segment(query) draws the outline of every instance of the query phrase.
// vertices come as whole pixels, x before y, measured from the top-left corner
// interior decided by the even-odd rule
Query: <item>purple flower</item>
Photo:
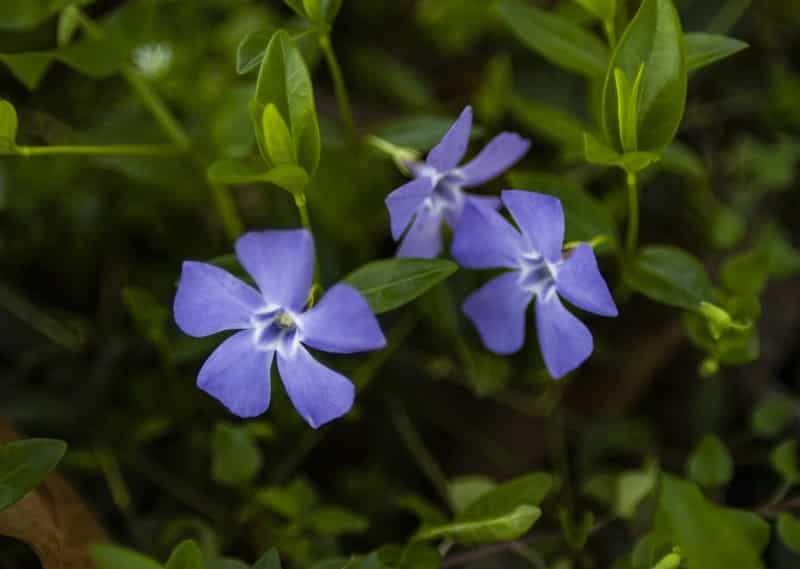
[[[410,168],[415,178],[391,193],[385,200],[390,213],[392,237],[397,241],[406,233],[397,253],[400,257],[434,258],[440,253],[442,246],[440,227],[443,219],[455,230],[466,202],[497,208],[501,205],[497,199],[465,194],[462,189],[477,186],[497,176],[515,164],[528,150],[530,142],[514,133],[505,132],[498,135],[471,161],[463,167],[457,167],[467,149],[472,123],[472,108],[467,106],[439,143],[430,151],[425,162],[411,164]]]
[[[484,343],[491,351],[501,354],[514,353],[523,347],[525,332],[525,314],[528,306],[534,298],[538,336],[543,358],[551,376],[559,378],[578,367],[593,352],[593,339],[588,329],[560,302],[562,297],[581,309],[603,316],[615,316],[619,313],[605,281],[600,273],[592,247],[583,243],[563,257],[564,216],[560,200],[553,197],[520,190],[502,191],[502,200],[521,231],[517,230],[496,211],[483,207],[465,206],[455,236],[452,251],[454,258],[464,267],[477,269],[506,268],[511,270],[493,279],[465,300],[463,310],[476,326]]]
[[[376,318],[361,294],[348,285],[340,284],[330,289],[315,307],[303,311],[312,284],[314,249],[312,237],[307,230],[248,232],[236,242],[236,252],[238,259],[257,284],[257,290],[218,267],[203,262],[185,261],[174,303],[175,320],[179,327],[190,336],[203,337],[227,330],[239,330],[218,347],[205,362],[198,375],[197,385],[240,417],[254,417],[266,411],[270,402],[270,369],[275,358],[286,391],[295,408],[312,427],[316,428],[348,412],[354,400],[354,386],[347,378],[324,366],[314,359],[305,346],[332,353],[351,353],[382,348],[387,343]]]

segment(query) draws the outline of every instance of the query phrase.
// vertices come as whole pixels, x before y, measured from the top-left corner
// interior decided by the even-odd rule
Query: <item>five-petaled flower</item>
[[[307,230],[248,232],[236,242],[236,253],[240,262],[258,286],[259,291],[221,269],[205,263],[189,261],[184,262],[174,305],[175,320],[180,328],[191,336],[202,337],[228,330],[239,330],[218,347],[205,362],[198,375],[198,386],[221,402],[233,413],[242,417],[254,417],[266,411],[270,402],[270,370],[276,357],[281,378],[290,399],[297,410],[312,427],[316,428],[348,412],[354,400],[354,386],[347,378],[321,364],[306,350],[305,346],[332,353],[352,353],[382,348],[387,343],[376,318],[361,294],[348,285],[340,284],[331,288],[314,308],[304,311],[314,273],[314,249],[312,237]]]
[[[554,197],[520,190],[502,191],[502,202],[510,212],[520,231],[515,228],[498,212],[489,208],[466,205],[455,234],[452,252],[455,259],[463,266],[476,269],[501,268],[512,269],[493,279],[465,300],[463,310],[476,326],[484,343],[490,350],[500,354],[514,353],[523,346],[525,333],[525,314],[534,297],[538,337],[544,361],[550,374],[557,379],[578,367],[593,352],[593,338],[588,329],[562,304],[559,295],[581,309],[603,316],[616,316],[618,312],[608,287],[599,270],[592,247],[584,242],[563,257],[564,215],[560,201]]]
[[[442,250],[441,225],[443,218],[455,231],[465,203],[480,204],[485,207],[499,208],[498,199],[465,194],[462,189],[477,186],[497,176],[515,164],[528,150],[530,142],[514,133],[505,132],[498,135],[471,161],[462,167],[458,167],[466,152],[472,125],[472,108],[467,106],[439,143],[429,153],[424,163],[413,163],[408,166],[416,178],[391,193],[386,200],[391,219],[391,230],[393,238],[397,241],[406,233],[397,253],[400,257],[435,258]]]

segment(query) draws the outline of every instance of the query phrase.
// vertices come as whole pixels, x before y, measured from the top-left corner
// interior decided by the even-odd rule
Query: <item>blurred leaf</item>
[[[376,554],[382,566],[381,569],[438,569],[441,564],[441,555],[437,549],[423,544],[415,543],[402,546],[398,545],[387,545],[377,550]]]
[[[678,140],[672,140],[674,141],[660,152],[661,157],[660,164],[665,170],[696,179],[704,180],[707,176],[707,172],[705,167],[699,156],[692,148]]]
[[[800,520],[791,514],[787,513],[782,513],[778,519],[776,527],[781,540],[784,545],[796,554],[800,554]]]
[[[608,166],[615,166],[633,174],[638,173],[660,159],[659,154],[651,152],[639,151],[626,152],[621,154],[615,151],[588,133],[584,133],[584,152],[587,163]]]
[[[770,260],[769,255],[765,252],[757,249],[737,255],[727,260],[721,270],[721,278],[726,287],[733,292],[744,295],[757,295],[761,293],[769,278]]]
[[[416,4],[417,21],[427,30],[432,41],[443,50],[455,54],[463,52],[477,42],[493,23],[490,12],[491,2],[466,2],[462,0],[422,0]]]
[[[595,517],[593,513],[589,511],[585,512],[577,523],[572,520],[567,509],[562,509],[559,514],[559,519],[565,539],[571,548],[576,551],[580,551],[584,548],[594,526],[595,521]]]
[[[727,33],[745,13],[750,6],[752,0],[726,0],[722,5],[719,11],[709,23],[708,27],[708,31],[713,33],[722,34]]]
[[[302,18],[307,18],[308,16],[305,8],[305,4],[304,0],[283,0],[285,4],[289,6],[293,10]]]
[[[0,447],[0,511],[8,508],[17,502],[42,482],[61,460],[66,452],[67,446],[65,442],[51,439],[27,439],[11,442]]]
[[[309,180],[308,174],[303,168],[293,165],[285,165],[277,166],[267,171],[263,171],[263,165],[255,165],[248,161],[236,159],[225,159],[214,162],[209,168],[207,174],[210,180],[214,182],[229,185],[240,185],[261,182],[273,184],[291,193],[301,192],[307,187]]]
[[[686,43],[688,71],[693,71],[709,65],[728,57],[749,47],[748,44],[742,41],[722,35],[703,33],[687,33],[684,37]]]
[[[415,115],[396,119],[384,125],[377,130],[376,135],[398,146],[403,146],[421,150],[427,149],[435,146],[453,124],[454,119],[452,118],[429,115]],[[472,137],[480,137],[483,131],[480,127],[473,127]]]
[[[415,515],[424,523],[430,525],[441,525],[447,522],[447,518],[441,510],[423,498],[415,495],[404,495],[399,497],[395,500],[397,507]]]
[[[282,569],[282,566],[279,554],[275,548],[271,549],[265,554],[253,565],[252,569]]]
[[[491,58],[486,67],[476,93],[474,96],[476,113],[482,120],[489,124],[496,124],[503,118],[513,98],[513,82],[511,57],[506,53],[499,53]]]
[[[319,164],[320,154],[320,135],[311,79],[308,70],[301,54],[288,32],[281,30],[274,34],[269,43],[259,72],[254,99],[259,105],[266,106],[271,103],[275,105],[285,123],[289,125],[299,165],[313,176]]]
[[[527,532],[541,515],[541,511],[537,506],[544,498],[552,486],[552,476],[544,473],[536,473],[515,479],[500,485],[478,498],[457,515],[453,522],[445,525],[422,528],[413,539],[426,540],[447,537],[461,543],[467,544],[488,543],[513,540]]]
[[[365,88],[369,89],[379,95],[398,102],[411,109],[431,109],[436,108],[437,102],[434,94],[425,77],[414,67],[397,58],[387,51],[376,49],[359,49],[352,57],[355,71],[353,79]]]
[[[250,569],[249,565],[241,561],[235,559],[223,558],[220,558],[209,561],[206,565],[206,569]]]
[[[678,14],[670,0],[644,0],[636,15],[627,28],[614,51],[606,75],[602,98],[602,123],[607,139],[617,151],[623,148],[619,133],[620,118],[618,112],[619,95],[614,75],[620,70],[629,79],[637,77],[642,69],[641,84],[637,115],[638,137],[637,150],[650,151],[659,151],[671,142],[683,117],[687,87],[687,72],[686,50]]]
[[[181,543],[175,548],[166,564],[165,569],[204,569],[205,565],[203,557],[200,550],[195,542],[191,540],[186,540]]]
[[[62,10],[59,15],[57,33],[57,43],[59,47],[63,47],[71,42],[74,35],[80,28],[80,13],[75,5],[69,5]]]
[[[166,327],[169,317],[169,313],[150,292],[144,289],[135,287],[125,287],[122,292],[123,300],[137,330],[140,334],[166,353],[169,353],[170,348],[166,333]]]
[[[153,559],[134,551],[119,546],[102,544],[100,545],[94,545],[91,549],[91,555],[92,559],[99,569],[164,569],[162,565]]]
[[[608,50],[601,40],[585,29],[558,15],[534,7],[519,0],[502,0],[495,6],[505,22],[522,42],[552,63],[568,70],[594,78],[606,72],[609,58]]]
[[[690,456],[687,462],[687,472],[690,478],[702,486],[709,488],[716,488],[728,484],[733,476],[733,461],[729,452],[722,442],[714,435],[708,435],[703,438]]]
[[[574,0],[586,10],[602,21],[612,21],[615,19],[616,11],[616,0]]]
[[[797,441],[793,439],[789,439],[775,447],[771,453],[770,460],[773,467],[783,478],[787,483],[792,484],[800,483],[800,467],[798,467],[797,446]]]
[[[651,246],[641,249],[636,258],[625,267],[624,280],[631,288],[660,303],[696,311],[701,302],[712,300],[712,289],[710,280],[702,264],[688,252],[673,246]]]
[[[752,430],[757,436],[769,438],[780,435],[796,417],[795,404],[791,399],[779,394],[771,394],[760,401],[755,407],[752,412],[751,419],[751,426]]]
[[[732,208],[728,207],[719,207],[713,215],[710,231],[710,237],[715,247],[723,250],[732,248],[745,237],[747,230],[747,223],[741,214]]]
[[[18,126],[18,120],[16,111],[13,105],[9,102],[5,100],[0,100],[0,155],[5,154],[10,154],[14,152],[16,145],[16,137]]]
[[[800,273],[800,251],[792,246],[791,242],[785,231],[776,223],[770,223],[765,226],[758,237],[757,247],[766,252],[770,260],[770,275],[779,278],[787,277]]]
[[[299,519],[305,516],[309,510],[313,507],[316,502],[316,497],[312,488],[304,480],[296,480],[284,487],[274,486],[265,489],[258,492],[256,498],[259,503],[273,511],[283,515],[290,519]]]
[[[458,267],[455,263],[446,260],[402,258],[392,258],[368,263],[346,277],[344,282],[353,286],[366,298],[374,312],[378,314],[398,308],[414,300],[457,271]]]
[[[583,151],[583,138],[586,127],[580,120],[563,110],[532,99],[513,95],[509,97],[510,111],[515,119],[526,128],[540,136],[563,147],[565,151],[572,152]]]
[[[347,534],[357,534],[365,532],[369,526],[369,521],[365,518],[342,508],[334,507],[324,507],[305,515],[304,522],[316,532],[322,535],[328,535],[335,536]]]
[[[449,486],[449,492],[456,512],[461,512],[468,506],[479,498],[495,488],[498,485],[488,477],[476,475],[477,476],[466,476],[453,479]]]
[[[0,5],[0,30],[26,30],[36,26],[53,15],[65,6],[74,2],[76,0],[1,0]]]
[[[654,463],[650,463],[641,470],[634,470],[622,472],[616,479],[614,507],[618,514],[626,519],[634,518],[641,503],[652,494],[657,485],[659,472],[658,466]]]
[[[222,422],[216,425],[211,441],[212,461],[212,476],[218,483],[230,486],[238,486],[249,484],[258,474],[262,466],[262,459],[261,452],[252,437],[245,428]]]

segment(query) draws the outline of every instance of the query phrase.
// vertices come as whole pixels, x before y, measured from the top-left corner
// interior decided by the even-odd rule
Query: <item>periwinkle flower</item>
[[[593,338],[587,327],[562,304],[561,297],[577,307],[602,316],[616,316],[618,312],[608,287],[599,270],[592,246],[584,243],[562,256],[564,233],[564,216],[561,202],[554,197],[521,190],[505,190],[500,197],[519,228],[515,228],[498,212],[489,208],[466,205],[455,234],[452,253],[457,262],[465,267],[477,269],[502,268],[511,270],[494,278],[464,301],[463,310],[476,327],[486,347],[497,354],[511,354],[521,349],[524,343],[527,306],[535,299],[536,326],[543,359],[551,376],[559,378],[578,367],[593,352]]]
[[[390,214],[392,235],[396,242],[406,233],[396,255],[402,257],[435,258],[442,250],[441,225],[443,220],[455,230],[466,202],[486,207],[499,208],[499,199],[466,194],[463,189],[477,186],[499,175],[512,166],[526,153],[530,145],[529,141],[514,133],[505,132],[498,135],[472,160],[462,167],[458,167],[467,150],[472,124],[472,108],[468,105],[438,144],[429,153],[424,163],[413,163],[408,166],[416,178],[393,191],[385,200]]]
[[[228,330],[238,330],[218,347],[203,364],[197,379],[197,385],[240,417],[254,417],[266,411],[270,402],[270,369],[275,358],[286,391],[295,408],[312,427],[316,428],[348,412],[354,401],[354,386],[347,378],[321,364],[307,351],[306,346],[326,352],[346,354],[382,348],[387,343],[376,318],[363,296],[349,285],[339,284],[331,288],[313,308],[304,311],[314,272],[314,249],[312,237],[307,230],[249,232],[238,240],[235,247],[239,261],[258,286],[257,290],[216,266],[194,261],[184,262],[174,304],[175,323],[188,335],[202,337]]]

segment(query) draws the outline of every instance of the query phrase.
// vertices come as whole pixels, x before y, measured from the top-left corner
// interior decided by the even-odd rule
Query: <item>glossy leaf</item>
[[[684,34],[686,46],[688,71],[693,71],[705,67],[739,52],[750,46],[746,42],[722,35],[696,32]]]
[[[631,288],[660,303],[692,310],[697,310],[702,301],[712,302],[712,289],[710,280],[702,264],[688,252],[673,246],[651,246],[643,248],[626,268],[624,274],[625,281]]]
[[[191,540],[186,540],[179,544],[173,551],[166,564],[165,569],[204,569],[205,563],[201,551],[195,542]]]
[[[61,460],[66,452],[67,446],[65,442],[52,439],[27,439],[12,442],[0,447],[0,511],[11,506],[21,499],[43,481]]]
[[[16,111],[13,105],[9,102],[4,100],[0,100],[0,154],[8,154],[14,152],[16,145],[16,137],[18,126],[18,119]]]
[[[602,125],[607,138],[616,151],[624,149],[619,133],[620,118],[618,101],[620,97],[615,78],[618,69],[628,78],[636,78],[643,65],[637,113],[638,137],[637,150],[650,151],[659,151],[671,142],[683,117],[687,88],[687,63],[686,50],[678,14],[670,0],[645,0],[620,40],[611,58],[606,75],[602,98]]]
[[[299,165],[311,175],[316,171],[320,156],[320,135],[311,79],[302,55],[288,32],[282,30],[273,35],[266,50],[259,73],[254,100],[260,105],[264,107],[271,103],[276,107],[284,121],[289,127]]]
[[[91,557],[99,569],[165,569],[162,565],[153,559],[142,554],[122,547],[108,544],[100,544],[92,547],[90,551]]]
[[[544,11],[520,0],[502,0],[496,6],[501,18],[524,44],[552,63],[568,70],[590,77],[596,77],[605,73],[608,63],[609,55],[605,44],[592,33],[569,20],[551,12]]]
[[[250,434],[244,428],[225,423],[219,423],[215,428],[211,442],[212,456],[212,476],[218,483],[230,486],[240,486],[251,482],[262,468],[262,458],[260,450]]]
[[[373,262],[363,266],[346,277],[343,281],[357,288],[367,300],[375,313],[383,313],[400,307],[418,298],[431,288],[457,271],[458,266],[451,261],[407,258],[395,258]]]
[[[712,435],[708,435],[703,438],[690,456],[687,465],[687,471],[690,478],[702,486],[710,488],[716,488],[729,482],[733,474],[733,460],[728,450],[718,438]]]

